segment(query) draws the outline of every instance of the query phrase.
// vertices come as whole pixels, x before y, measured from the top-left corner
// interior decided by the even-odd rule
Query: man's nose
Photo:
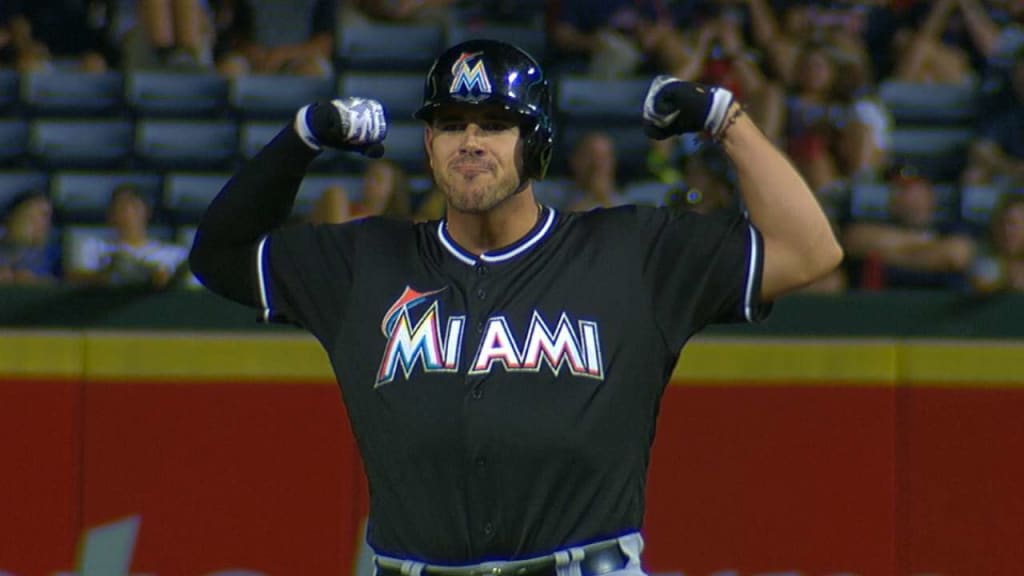
[[[463,132],[463,136],[459,151],[464,154],[478,154],[482,153],[482,149],[479,144],[480,126],[474,123],[469,123]]]

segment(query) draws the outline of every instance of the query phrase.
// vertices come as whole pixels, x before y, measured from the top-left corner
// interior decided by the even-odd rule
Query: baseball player
[[[642,124],[652,138],[702,131],[719,141],[734,163],[750,218],[631,206],[569,214],[538,203],[531,186],[548,168],[553,142],[551,95],[541,66],[521,49],[492,40],[471,40],[441,53],[426,78],[424,103],[415,116],[424,122],[424,143],[434,179],[447,198],[446,218],[420,224],[374,217],[336,225],[298,225],[282,228],[308,165],[325,146],[375,157],[383,154],[387,118],[379,101],[351,97],[309,105],[224,187],[203,216],[190,257],[194,272],[212,291],[309,330],[325,348],[335,372],[366,469],[371,497],[367,536],[378,574],[389,576],[554,575],[642,574],[640,560],[645,481],[659,400],[685,341],[710,322],[758,321],[776,297],[822,276],[838,264],[842,253],[821,210],[800,176],[750,121],[728,91],[663,77],[655,78],[642,105]]]

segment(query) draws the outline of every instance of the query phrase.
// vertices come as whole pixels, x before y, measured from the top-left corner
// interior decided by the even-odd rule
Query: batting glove
[[[645,132],[649,138],[660,140],[680,134],[704,131],[714,137],[719,137],[726,120],[728,111],[734,100],[733,94],[727,89],[680,80],[671,76],[659,75],[652,82],[646,96],[643,109],[643,122]]]
[[[299,136],[310,148],[319,151],[326,147],[356,152],[372,158],[380,158],[385,150],[382,143],[387,135],[387,122],[384,108],[380,102],[370,99],[349,97],[349,98],[320,101],[303,107],[296,114],[294,125]]]

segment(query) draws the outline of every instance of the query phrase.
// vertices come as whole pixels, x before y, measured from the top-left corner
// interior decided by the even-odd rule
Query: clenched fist
[[[653,80],[645,99],[643,111],[643,123],[646,134],[653,139],[662,140],[671,136],[687,133],[705,131],[714,137],[718,137],[725,124],[727,113],[734,100],[733,94],[728,89],[685,81],[666,75],[660,75]]]

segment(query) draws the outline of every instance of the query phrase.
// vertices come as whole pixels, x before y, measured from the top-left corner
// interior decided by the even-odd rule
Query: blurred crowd
[[[421,0],[4,0],[0,5],[0,66],[27,72],[62,66],[84,71],[155,69],[217,72],[231,78],[252,74],[326,76],[338,72],[332,56],[339,28],[361,22],[446,23],[506,22],[546,30],[545,64],[550,74],[575,74],[607,81],[624,81],[662,73],[730,88],[768,137],[786,152],[822,202],[847,253],[843,268],[807,290],[821,292],[914,288],[988,292],[1024,290],[1024,0],[878,0],[809,2],[797,0],[550,0],[546,2]],[[45,191],[29,191],[10,199],[0,213],[0,283],[66,282],[94,284],[147,284],[156,288],[195,285],[185,268],[186,245],[149,231],[153,200],[128,184],[110,190],[105,235],[69,245],[53,233],[54,209]],[[729,161],[713,143],[695,137],[647,144],[643,173],[623,176],[616,137],[598,127],[581,134],[537,195],[562,210],[587,210],[637,202],[634,181],[658,182],[657,195],[641,200],[694,211],[743,210]],[[974,136],[953,164],[920,167],[892,153],[896,121],[878,91],[886,81],[918,87],[921,93],[948,86],[967,87],[980,113],[966,121]],[[299,220],[328,224],[373,215],[426,221],[443,216],[444,198],[437,190],[413,190],[410,173],[393,161],[367,162],[358,189],[328,186]],[[995,196],[981,219],[964,219],[963,195],[980,188]],[[858,192],[881,191],[881,205],[872,211],[859,210]]]

